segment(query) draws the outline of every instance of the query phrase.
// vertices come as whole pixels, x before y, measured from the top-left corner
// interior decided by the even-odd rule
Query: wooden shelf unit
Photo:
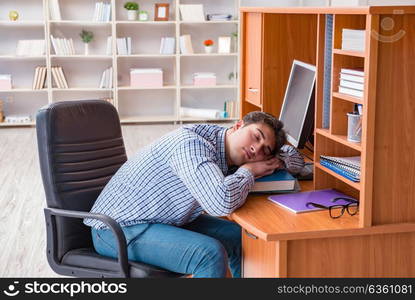
[[[292,63],[296,59],[316,66],[317,72],[315,105],[314,168],[313,186],[302,190],[334,188],[360,200],[360,209],[357,217],[344,216],[333,223],[326,211],[296,215],[269,203],[264,196],[250,196],[247,203],[231,216],[249,233],[243,236],[244,260],[244,276],[249,277],[317,277],[322,276],[339,277],[411,277],[415,276],[415,186],[412,181],[415,176],[415,132],[411,129],[415,120],[415,112],[413,108],[413,76],[407,66],[415,63],[411,42],[415,37],[415,6],[391,7],[321,8],[306,7],[274,8],[242,7],[241,12],[241,116],[251,111],[260,110],[279,116],[280,111]],[[330,128],[323,128],[323,94],[326,15],[333,15],[332,65],[330,101]],[[319,164],[319,155],[342,156],[361,156],[361,180],[357,184]],[[338,93],[340,69],[362,67],[365,73],[364,94],[362,99]],[[354,104],[363,104],[362,137],[360,144],[347,141],[347,112],[353,111]],[[365,52],[341,50],[342,28],[365,30]],[[390,17],[396,26],[392,32],[382,25],[382,21]],[[320,253],[322,257],[305,257],[308,252]],[[356,259],[356,264],[347,259],[341,259],[342,255]],[[398,263],[395,257],[404,257]],[[391,43],[390,36],[397,37]],[[336,249],[334,257],[330,251]]]

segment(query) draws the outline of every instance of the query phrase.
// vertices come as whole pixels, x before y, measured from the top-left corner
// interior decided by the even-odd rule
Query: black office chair
[[[127,257],[126,239],[119,224],[109,217],[101,214],[93,214],[89,212],[97,197],[110,179],[127,159],[118,115],[114,106],[102,100],[85,100],[83,101],[70,101],[54,103],[39,110],[36,120],[37,136],[41,173],[46,196],[47,206],[44,210],[47,228],[47,256],[50,267],[58,274],[79,277],[179,277],[184,275],[164,270],[147,264],[129,261]],[[97,219],[105,223],[114,233],[118,242],[118,260],[102,256],[95,252],[92,242],[90,228],[82,223],[85,217]]]

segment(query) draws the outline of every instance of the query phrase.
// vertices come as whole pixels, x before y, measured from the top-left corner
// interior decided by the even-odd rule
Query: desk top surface
[[[359,220],[358,215],[354,216],[350,216],[346,213],[341,217],[337,219],[332,219],[327,210],[296,214],[267,200],[268,195],[264,194],[260,195],[256,194],[250,194],[247,199],[246,203],[240,208],[231,214],[231,218],[246,230],[262,239],[266,241],[296,239],[314,236],[324,236],[334,231],[341,231],[359,228]],[[308,191],[313,189],[313,181],[300,181],[302,191]]]

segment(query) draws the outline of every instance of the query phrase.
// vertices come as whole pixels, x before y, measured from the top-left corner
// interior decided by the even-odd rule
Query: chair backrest
[[[54,103],[39,110],[36,120],[36,125],[40,167],[48,207],[82,211],[89,211],[103,188],[119,168],[127,159],[118,115],[114,106],[104,100],[84,100],[80,101],[68,101]],[[58,245],[57,254],[59,260],[68,250],[88,247],[92,247],[90,228],[84,225],[81,219],[64,218],[58,217],[56,221]]]

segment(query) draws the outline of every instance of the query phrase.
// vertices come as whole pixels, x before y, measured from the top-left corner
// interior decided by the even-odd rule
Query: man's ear
[[[244,123],[243,120],[240,120],[234,124],[233,128],[234,130],[238,130],[239,128],[243,127]]]

